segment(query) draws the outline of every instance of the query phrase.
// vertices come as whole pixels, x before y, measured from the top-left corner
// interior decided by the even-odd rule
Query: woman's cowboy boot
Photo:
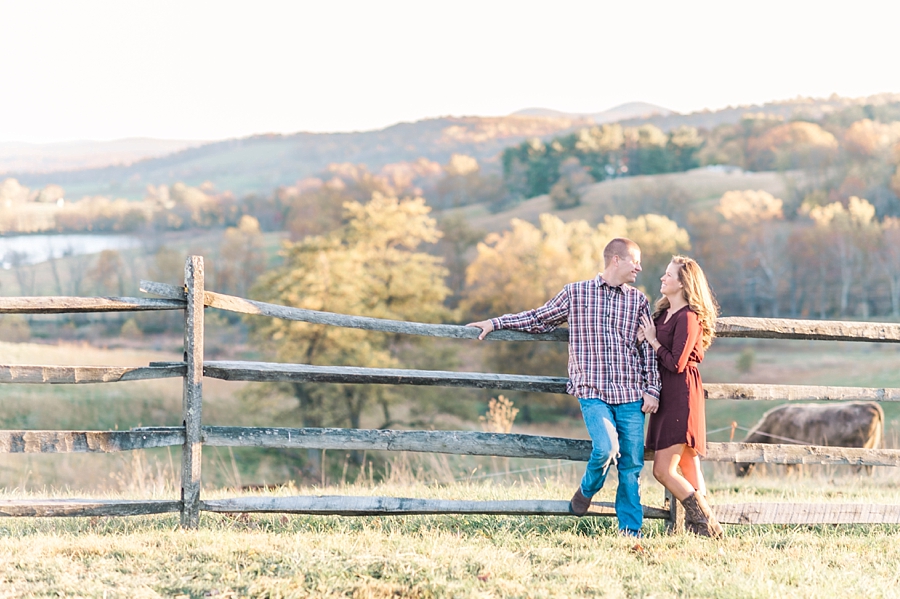
[[[716,538],[720,538],[724,536],[724,530],[723,528],[717,519],[710,505],[707,501],[705,496],[701,494],[696,494],[698,503],[702,510],[708,521],[708,528],[712,536]]]
[[[685,511],[685,529],[689,532],[702,536],[708,537],[719,538],[724,535],[724,531],[712,512],[711,508],[703,496],[696,493],[693,493],[682,501]]]

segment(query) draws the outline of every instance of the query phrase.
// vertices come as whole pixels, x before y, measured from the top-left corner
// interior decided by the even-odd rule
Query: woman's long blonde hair
[[[702,330],[702,337],[701,341],[704,351],[710,346],[715,336],[716,319],[719,313],[719,309],[704,273],[696,261],[688,257],[679,255],[672,258],[671,263],[679,265],[678,274],[678,279],[683,285],[682,294],[690,309],[697,314]],[[668,300],[664,295],[655,304],[654,319],[671,306]]]

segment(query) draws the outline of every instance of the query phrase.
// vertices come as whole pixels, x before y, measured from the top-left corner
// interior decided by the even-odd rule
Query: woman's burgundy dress
[[[655,319],[657,338],[661,346],[657,351],[661,385],[660,401],[658,411],[650,416],[646,444],[647,451],[654,451],[680,444],[686,444],[702,455],[706,454],[705,402],[701,378],[697,366],[703,360],[702,331],[697,315],[686,306],[676,311],[666,323],[666,310]]]

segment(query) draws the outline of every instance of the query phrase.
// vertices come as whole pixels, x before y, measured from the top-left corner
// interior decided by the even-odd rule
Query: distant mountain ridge
[[[673,112],[667,115],[659,114],[646,117],[630,117],[619,122],[624,126],[635,126],[643,124],[652,124],[667,132],[678,127],[687,126],[703,129],[712,129],[720,125],[739,123],[747,114],[760,115],[786,120],[797,119],[821,120],[826,115],[852,106],[881,105],[900,101],[900,93],[883,93],[865,97],[855,98],[840,97],[834,94],[828,98],[797,97],[789,100],[769,102],[762,104],[731,106],[716,110],[706,110],[685,114]]]
[[[197,140],[176,140],[145,138],[128,138],[112,141],[76,141],[57,143],[0,142],[0,173],[19,172],[48,172],[106,167],[112,165],[127,165],[144,159],[168,155],[187,148],[199,146],[210,142]]]
[[[558,118],[585,119],[592,121],[597,124],[602,124],[637,118],[645,118],[653,116],[667,116],[675,113],[667,108],[643,102],[629,102],[604,111],[593,113],[570,113],[544,108],[529,108],[513,112],[512,116],[524,116]]]
[[[250,193],[268,193],[273,189],[319,173],[332,163],[364,164],[373,172],[388,164],[425,159],[445,164],[454,153],[469,154],[490,168],[498,169],[497,156],[507,147],[533,137],[548,138],[590,125],[590,121],[580,119],[510,116],[506,117],[446,117],[399,124],[376,131],[344,133],[320,133],[272,134],[215,142],[187,149],[162,157],[146,159],[130,165],[46,173],[22,172],[5,173],[1,177],[13,177],[30,188],[41,187],[51,183],[61,185],[69,198],[76,199],[88,195],[101,195],[136,199],[145,196],[147,185],[171,184],[180,181],[193,186],[210,180],[218,190],[228,190],[240,196]]]

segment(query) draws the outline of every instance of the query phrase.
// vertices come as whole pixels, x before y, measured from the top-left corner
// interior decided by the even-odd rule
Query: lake
[[[10,269],[14,263],[27,264],[34,264],[69,255],[94,254],[106,250],[121,250],[137,247],[140,243],[138,238],[128,235],[68,234],[59,235],[26,235],[6,237],[0,237],[0,263],[4,269]]]

